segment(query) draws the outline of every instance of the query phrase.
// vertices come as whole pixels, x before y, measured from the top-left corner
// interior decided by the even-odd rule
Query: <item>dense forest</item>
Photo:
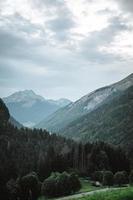
[[[103,142],[89,143],[84,144],[75,142],[69,139],[64,138],[55,134],[50,135],[46,130],[33,129],[24,128],[18,129],[9,123],[9,119],[10,115],[8,110],[2,100],[0,100],[0,187],[0,194],[3,199],[8,199],[8,193],[7,186],[11,181],[15,181],[33,172],[38,176],[40,183],[45,179],[50,176],[51,172],[75,172],[80,175],[84,176],[91,176],[96,171],[109,170],[114,173],[118,171],[125,171],[129,172],[130,168],[130,164],[125,154],[121,148],[112,146]]]

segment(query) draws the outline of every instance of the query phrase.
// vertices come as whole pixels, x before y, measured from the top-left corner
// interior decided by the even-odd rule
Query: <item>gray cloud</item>
[[[75,25],[74,21],[69,17],[67,16],[58,16],[56,19],[48,21],[47,24],[48,24],[47,27],[55,33],[54,38],[56,40],[64,41],[69,39],[71,36],[70,32],[71,28],[73,28]]]
[[[50,6],[55,7],[59,7],[63,6],[64,8],[64,5],[65,1],[63,0],[34,0],[35,5],[39,7],[39,8],[43,6],[52,7]]]
[[[93,62],[97,62],[97,63],[101,62],[102,63],[107,63],[111,61],[112,62],[119,58],[115,56],[108,53],[99,51],[99,47],[101,47],[110,43],[113,41],[114,37],[120,33],[124,30],[128,30],[128,27],[123,22],[120,15],[119,17],[118,17],[114,17],[110,19],[110,23],[109,23],[108,27],[105,28],[100,31],[96,31],[94,32],[86,38],[85,39],[81,44],[81,47],[79,51],[80,55],[82,53],[83,56],[85,56],[85,58]]]
[[[118,0],[118,4],[120,4],[121,8],[124,10],[131,12],[133,15],[133,1],[131,0]]]
[[[55,32],[58,32],[71,29],[72,28],[76,25],[75,24],[71,19],[70,17],[63,15],[65,16],[59,16],[56,18],[47,22],[48,24],[48,28],[49,28]]]
[[[67,97],[75,99],[92,90],[116,80],[124,73],[124,69],[121,73],[120,67],[116,68],[114,64],[120,65],[121,61],[120,58],[116,57],[105,52],[104,53],[99,51],[99,47],[109,44],[113,41],[115,36],[128,29],[125,22],[121,16],[114,17],[114,13],[110,18],[109,25],[105,28],[99,31],[94,31],[88,34],[88,36],[82,35],[82,40],[75,39],[75,35],[80,35],[80,33],[70,31],[77,26],[78,22],[74,17],[72,12],[67,6],[65,1],[61,0],[30,0],[30,3],[32,3],[33,9],[40,11],[42,22],[45,21],[42,24],[34,23],[19,12],[4,16],[0,14],[0,85],[1,95],[5,95],[7,89],[7,93],[20,89],[34,89],[39,93],[44,94],[50,98]],[[130,67],[126,72],[127,73],[132,71]],[[115,72],[117,76],[111,75]],[[107,10],[103,13],[106,15]],[[1,9],[4,3],[1,5]]]
[[[76,26],[76,21],[75,23],[74,17],[72,13],[68,7],[67,6],[66,2],[63,0],[35,0],[35,5],[39,7],[41,9],[43,10],[43,8],[47,7],[47,11],[44,12],[48,13],[46,14],[52,18],[46,22],[46,27],[54,33],[54,39],[61,40],[61,41],[69,39],[70,35],[70,30]],[[41,8],[40,7],[41,4]]]

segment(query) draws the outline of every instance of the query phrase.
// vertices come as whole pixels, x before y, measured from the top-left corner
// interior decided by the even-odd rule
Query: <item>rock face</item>
[[[116,83],[106,87],[102,88],[99,89],[86,95],[77,101],[73,103],[71,103],[67,106],[59,110],[51,115],[46,119],[45,119],[38,124],[37,127],[41,128],[45,128],[53,132],[59,132],[57,133],[68,135],[74,138],[76,133],[74,132],[70,134],[67,128],[69,127],[72,122],[73,122],[75,126],[76,121],[84,116],[89,115],[91,115],[91,113],[100,107],[105,104],[110,100],[114,98],[118,95],[125,91],[132,86],[133,86],[133,74],[131,74],[131,75],[120,81]],[[81,130],[83,128],[82,126]]]
[[[60,100],[49,100],[45,99],[41,96],[36,94],[31,90],[23,90],[25,91],[20,91],[13,94],[3,99],[7,106],[12,116],[25,126],[29,126],[29,127],[33,126],[40,121],[60,108],[70,103],[70,101],[66,99],[64,99],[64,102]]]

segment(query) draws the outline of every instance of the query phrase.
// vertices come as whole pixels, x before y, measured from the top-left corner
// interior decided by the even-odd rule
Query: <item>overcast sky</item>
[[[133,0],[0,0],[0,97],[6,96],[18,90],[31,89],[47,98],[57,99],[63,97],[75,100],[95,89],[117,81],[123,78],[133,72]]]

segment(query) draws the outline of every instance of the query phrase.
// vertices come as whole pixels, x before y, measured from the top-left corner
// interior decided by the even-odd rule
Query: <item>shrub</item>
[[[116,172],[114,176],[114,181],[116,185],[121,186],[127,183],[127,178],[125,172],[121,171],[122,172]]]
[[[57,177],[58,182],[57,187],[58,194],[56,195],[60,196],[67,195],[71,193],[70,177],[70,175],[68,173],[64,172]]]
[[[56,180],[50,177],[51,178],[48,178],[43,182],[42,187],[42,194],[45,196],[56,196]]]
[[[30,198],[30,199],[35,200],[39,197],[40,193],[40,182],[39,182],[37,174],[34,172],[31,173],[23,177],[19,180],[20,189],[23,197],[21,198],[24,200],[26,200]]]
[[[70,186],[71,186],[71,190],[72,192],[76,192],[80,190],[81,188],[81,184],[78,177],[75,173],[72,173],[69,178]]]
[[[49,177],[45,180],[44,181],[42,185],[42,195],[46,196],[47,197],[55,197],[67,195],[77,191],[81,188],[80,182],[77,176],[74,174],[72,173],[70,176],[68,173],[64,172],[62,173],[52,173],[50,177]]]
[[[129,183],[129,179],[128,175],[126,171],[123,171],[123,173],[125,176],[125,184],[128,184]]]
[[[95,171],[93,174],[92,178],[95,182],[96,181],[102,182],[103,180],[103,172],[101,171]]]
[[[113,173],[110,171],[105,171],[103,174],[103,185],[110,186],[114,185],[113,184]]]
[[[132,186],[133,184],[133,172],[132,170],[129,176],[129,182]]]

